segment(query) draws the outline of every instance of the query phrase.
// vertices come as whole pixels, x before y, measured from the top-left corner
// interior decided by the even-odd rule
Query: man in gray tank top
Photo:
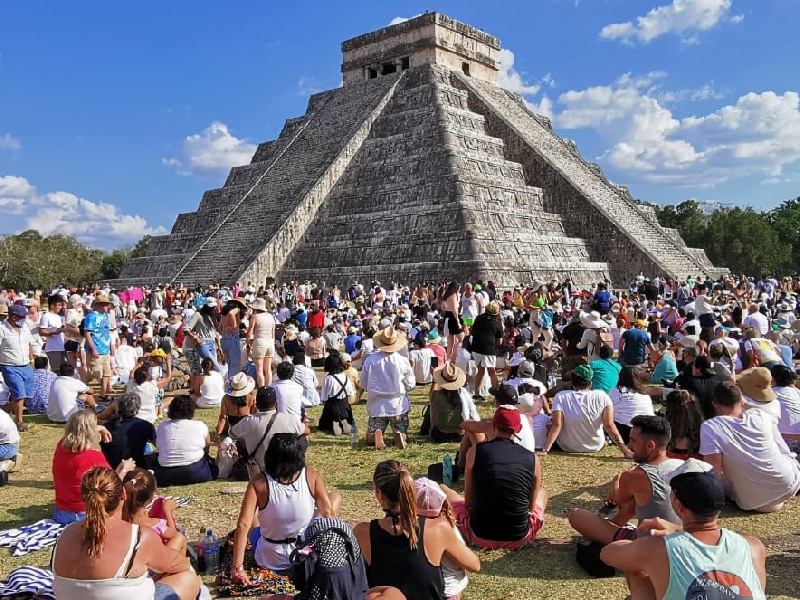
[[[670,503],[669,479],[674,471],[682,464],[682,460],[667,458],[666,449],[672,433],[669,424],[664,417],[639,415],[631,420],[632,429],[628,446],[633,453],[636,466],[615,477],[605,500],[607,507],[618,507],[618,513],[612,518],[608,519],[585,509],[577,508],[570,510],[569,519],[571,526],[588,539],[605,545],[619,539],[636,539],[636,528],[627,522],[634,517],[640,522],[646,519],[661,518],[671,522],[680,522]]]

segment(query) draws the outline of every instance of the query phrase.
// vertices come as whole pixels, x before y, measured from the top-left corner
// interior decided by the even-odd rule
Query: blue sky
[[[505,87],[521,93],[534,109],[551,116],[556,131],[576,141],[584,157],[598,161],[612,181],[628,185],[636,198],[671,204],[691,197],[768,209],[800,194],[800,35],[800,1],[787,0],[559,0],[403,2],[357,1],[323,2],[208,1],[72,2],[8,0],[0,4],[0,234],[35,228],[44,234],[65,233],[98,247],[113,248],[134,242],[144,234],[168,232],[177,213],[195,210],[204,190],[221,186],[231,165],[248,163],[256,143],[276,138],[286,119],[304,114],[309,94],[340,85],[341,41],[429,10],[437,10],[500,37],[503,48],[501,79]]]

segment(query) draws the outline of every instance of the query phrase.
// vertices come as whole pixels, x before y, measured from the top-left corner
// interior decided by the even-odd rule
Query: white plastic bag
[[[234,464],[238,459],[238,454],[236,446],[230,437],[224,438],[220,444],[217,459],[217,464],[219,472],[218,479],[227,479],[230,475]]]

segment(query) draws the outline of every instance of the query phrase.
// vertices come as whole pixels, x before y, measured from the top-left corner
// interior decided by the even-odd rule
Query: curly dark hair
[[[193,419],[195,412],[195,405],[191,398],[187,395],[181,395],[173,398],[173,399],[168,408],[168,417],[170,420]]]

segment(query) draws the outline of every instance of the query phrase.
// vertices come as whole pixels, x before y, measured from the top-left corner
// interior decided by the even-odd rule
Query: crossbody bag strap
[[[259,442],[250,455],[255,456],[258,450],[265,440],[275,421],[278,413],[276,412],[271,418],[265,430],[264,434]]]

